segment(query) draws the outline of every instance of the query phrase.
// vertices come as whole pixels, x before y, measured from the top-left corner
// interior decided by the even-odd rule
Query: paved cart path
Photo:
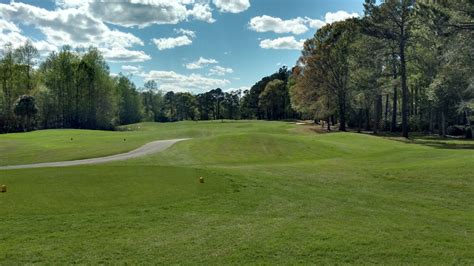
[[[173,139],[171,140],[160,140],[151,142],[146,144],[139,148],[126,153],[119,154],[103,157],[87,159],[70,161],[54,162],[41,163],[22,165],[4,166],[0,166],[0,170],[21,169],[35,168],[52,167],[61,167],[82,165],[91,164],[97,164],[110,162],[115,161],[120,161],[140,157],[159,152],[165,150],[174,144],[181,141],[187,140],[189,139]]]

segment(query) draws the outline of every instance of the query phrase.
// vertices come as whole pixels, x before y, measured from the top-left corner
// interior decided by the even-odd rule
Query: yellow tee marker
[[[199,177],[199,179],[200,183],[204,183],[204,177]]]
[[[0,188],[0,192],[3,193],[7,192],[7,188],[6,185],[1,185]]]

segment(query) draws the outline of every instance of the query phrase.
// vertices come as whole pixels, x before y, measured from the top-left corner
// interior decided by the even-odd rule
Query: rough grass
[[[126,262],[130,263],[197,264],[294,264],[301,263],[474,264],[474,258],[474,151],[469,149],[454,149],[398,141],[351,133],[317,134],[296,130],[295,124],[271,122],[192,122],[168,124],[142,124],[131,126],[128,132],[92,132],[104,135],[104,141],[98,141],[87,131],[74,131],[77,138],[89,139],[79,151],[81,157],[95,156],[94,148],[107,152],[125,149],[105,140],[121,134],[127,135],[128,149],[154,139],[194,137],[188,141],[179,143],[163,153],[130,161],[91,166],[0,171],[0,183],[8,184],[8,192],[0,195],[0,264],[25,263],[78,263],[91,264]],[[55,160],[57,149],[71,150],[69,144],[47,146],[62,136],[66,138],[70,131],[48,131],[0,136],[0,143],[8,143],[18,149],[0,155],[3,161],[18,164],[37,162],[35,158],[16,154],[26,152],[30,138],[41,142],[48,152],[38,157],[44,161]],[[205,184],[198,183],[198,176],[205,176]],[[72,150],[68,156],[78,156]]]

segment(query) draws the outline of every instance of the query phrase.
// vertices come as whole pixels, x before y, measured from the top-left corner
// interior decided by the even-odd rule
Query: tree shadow
[[[474,150],[474,140],[454,137],[452,136],[445,138],[440,137],[436,135],[427,135],[422,133],[416,132],[412,132],[410,138],[408,139],[400,137],[400,133],[386,132],[380,132],[374,135],[373,131],[358,131],[350,128],[347,132],[355,133],[374,136],[396,141],[408,144],[414,144],[426,146],[439,149]],[[321,134],[334,133],[340,132],[335,126],[333,131],[329,131],[325,128],[323,128],[319,125],[307,123],[302,126],[300,132],[309,132]]]
[[[413,144],[422,145],[439,149],[447,149],[470,150],[474,150],[474,140],[462,138],[454,137],[453,136],[445,138],[440,137],[435,135],[428,135],[417,132],[411,133],[411,137],[408,139],[401,137],[399,133],[385,132],[379,132],[378,134],[368,131],[362,131],[361,134],[366,134],[380,137],[404,143],[409,144]]]
[[[474,150],[474,141],[465,139],[456,139],[438,138],[427,136],[427,137],[407,139],[397,138],[388,138],[390,139],[409,144],[413,144],[422,145],[439,149],[447,149],[470,150]],[[462,143],[457,143],[454,141],[462,141]]]
[[[412,143],[423,145],[436,148],[443,149],[470,149],[474,150],[474,142],[472,143],[450,143],[439,141],[425,141],[413,140]]]

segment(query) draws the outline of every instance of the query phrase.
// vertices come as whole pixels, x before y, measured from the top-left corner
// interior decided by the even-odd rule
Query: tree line
[[[140,121],[140,96],[135,87],[126,77],[122,76],[114,78],[110,76],[108,66],[99,51],[93,47],[83,53],[75,52],[66,46],[58,53],[52,53],[38,66],[38,50],[29,42],[14,50],[11,45],[6,45],[0,64],[1,99],[0,104],[0,132],[6,132],[25,131],[34,129],[63,128],[110,129],[119,124]]]
[[[379,4],[374,0],[366,0],[364,5],[365,15],[361,18],[355,18],[327,25],[317,31],[314,37],[306,41],[302,54],[293,72],[290,91],[293,107],[307,117],[338,122],[339,130],[345,131],[347,126],[361,130],[401,132],[402,136],[408,137],[410,131],[437,133],[442,136],[465,133],[467,137],[472,138],[472,129],[471,125],[474,94],[474,35],[474,5],[472,1],[433,1],[385,0]]]
[[[224,91],[219,88],[198,94],[192,94],[188,92],[163,92],[158,89],[158,84],[152,80],[146,82],[142,88],[138,88],[128,77],[121,74],[112,77],[109,68],[99,50],[91,47],[86,51],[74,51],[66,45],[60,52],[52,52],[38,65],[38,52],[31,42],[27,42],[15,50],[10,44],[6,46],[0,62],[0,133],[57,128],[99,129],[112,130],[118,126],[144,121],[167,122],[190,120],[246,119],[269,119],[274,120],[295,117],[296,113],[291,109],[287,82],[291,72],[286,68],[282,68],[276,73],[263,79],[247,91]]]
[[[374,0],[365,0],[364,16],[326,25],[317,31],[313,38],[307,40],[296,64],[290,71],[286,66],[255,83],[250,89],[243,91],[224,91],[218,88],[199,94],[184,92],[161,92],[154,80],[147,81],[140,89],[125,75],[111,76],[109,68],[100,52],[94,48],[79,52],[65,46],[61,51],[52,53],[39,64],[37,49],[29,42],[16,49],[9,45],[4,48],[0,63],[0,132],[11,132],[53,128],[113,129],[118,126],[143,121],[169,122],[187,120],[248,119],[284,120],[289,119],[310,119],[318,122],[324,119],[329,130],[336,124],[341,131],[350,128],[378,133],[382,131],[399,132],[407,138],[410,131],[437,133],[442,136],[449,134],[463,134],[472,139],[472,111],[474,107],[474,42],[474,5],[471,0],[443,1],[384,0],[380,3]]]

